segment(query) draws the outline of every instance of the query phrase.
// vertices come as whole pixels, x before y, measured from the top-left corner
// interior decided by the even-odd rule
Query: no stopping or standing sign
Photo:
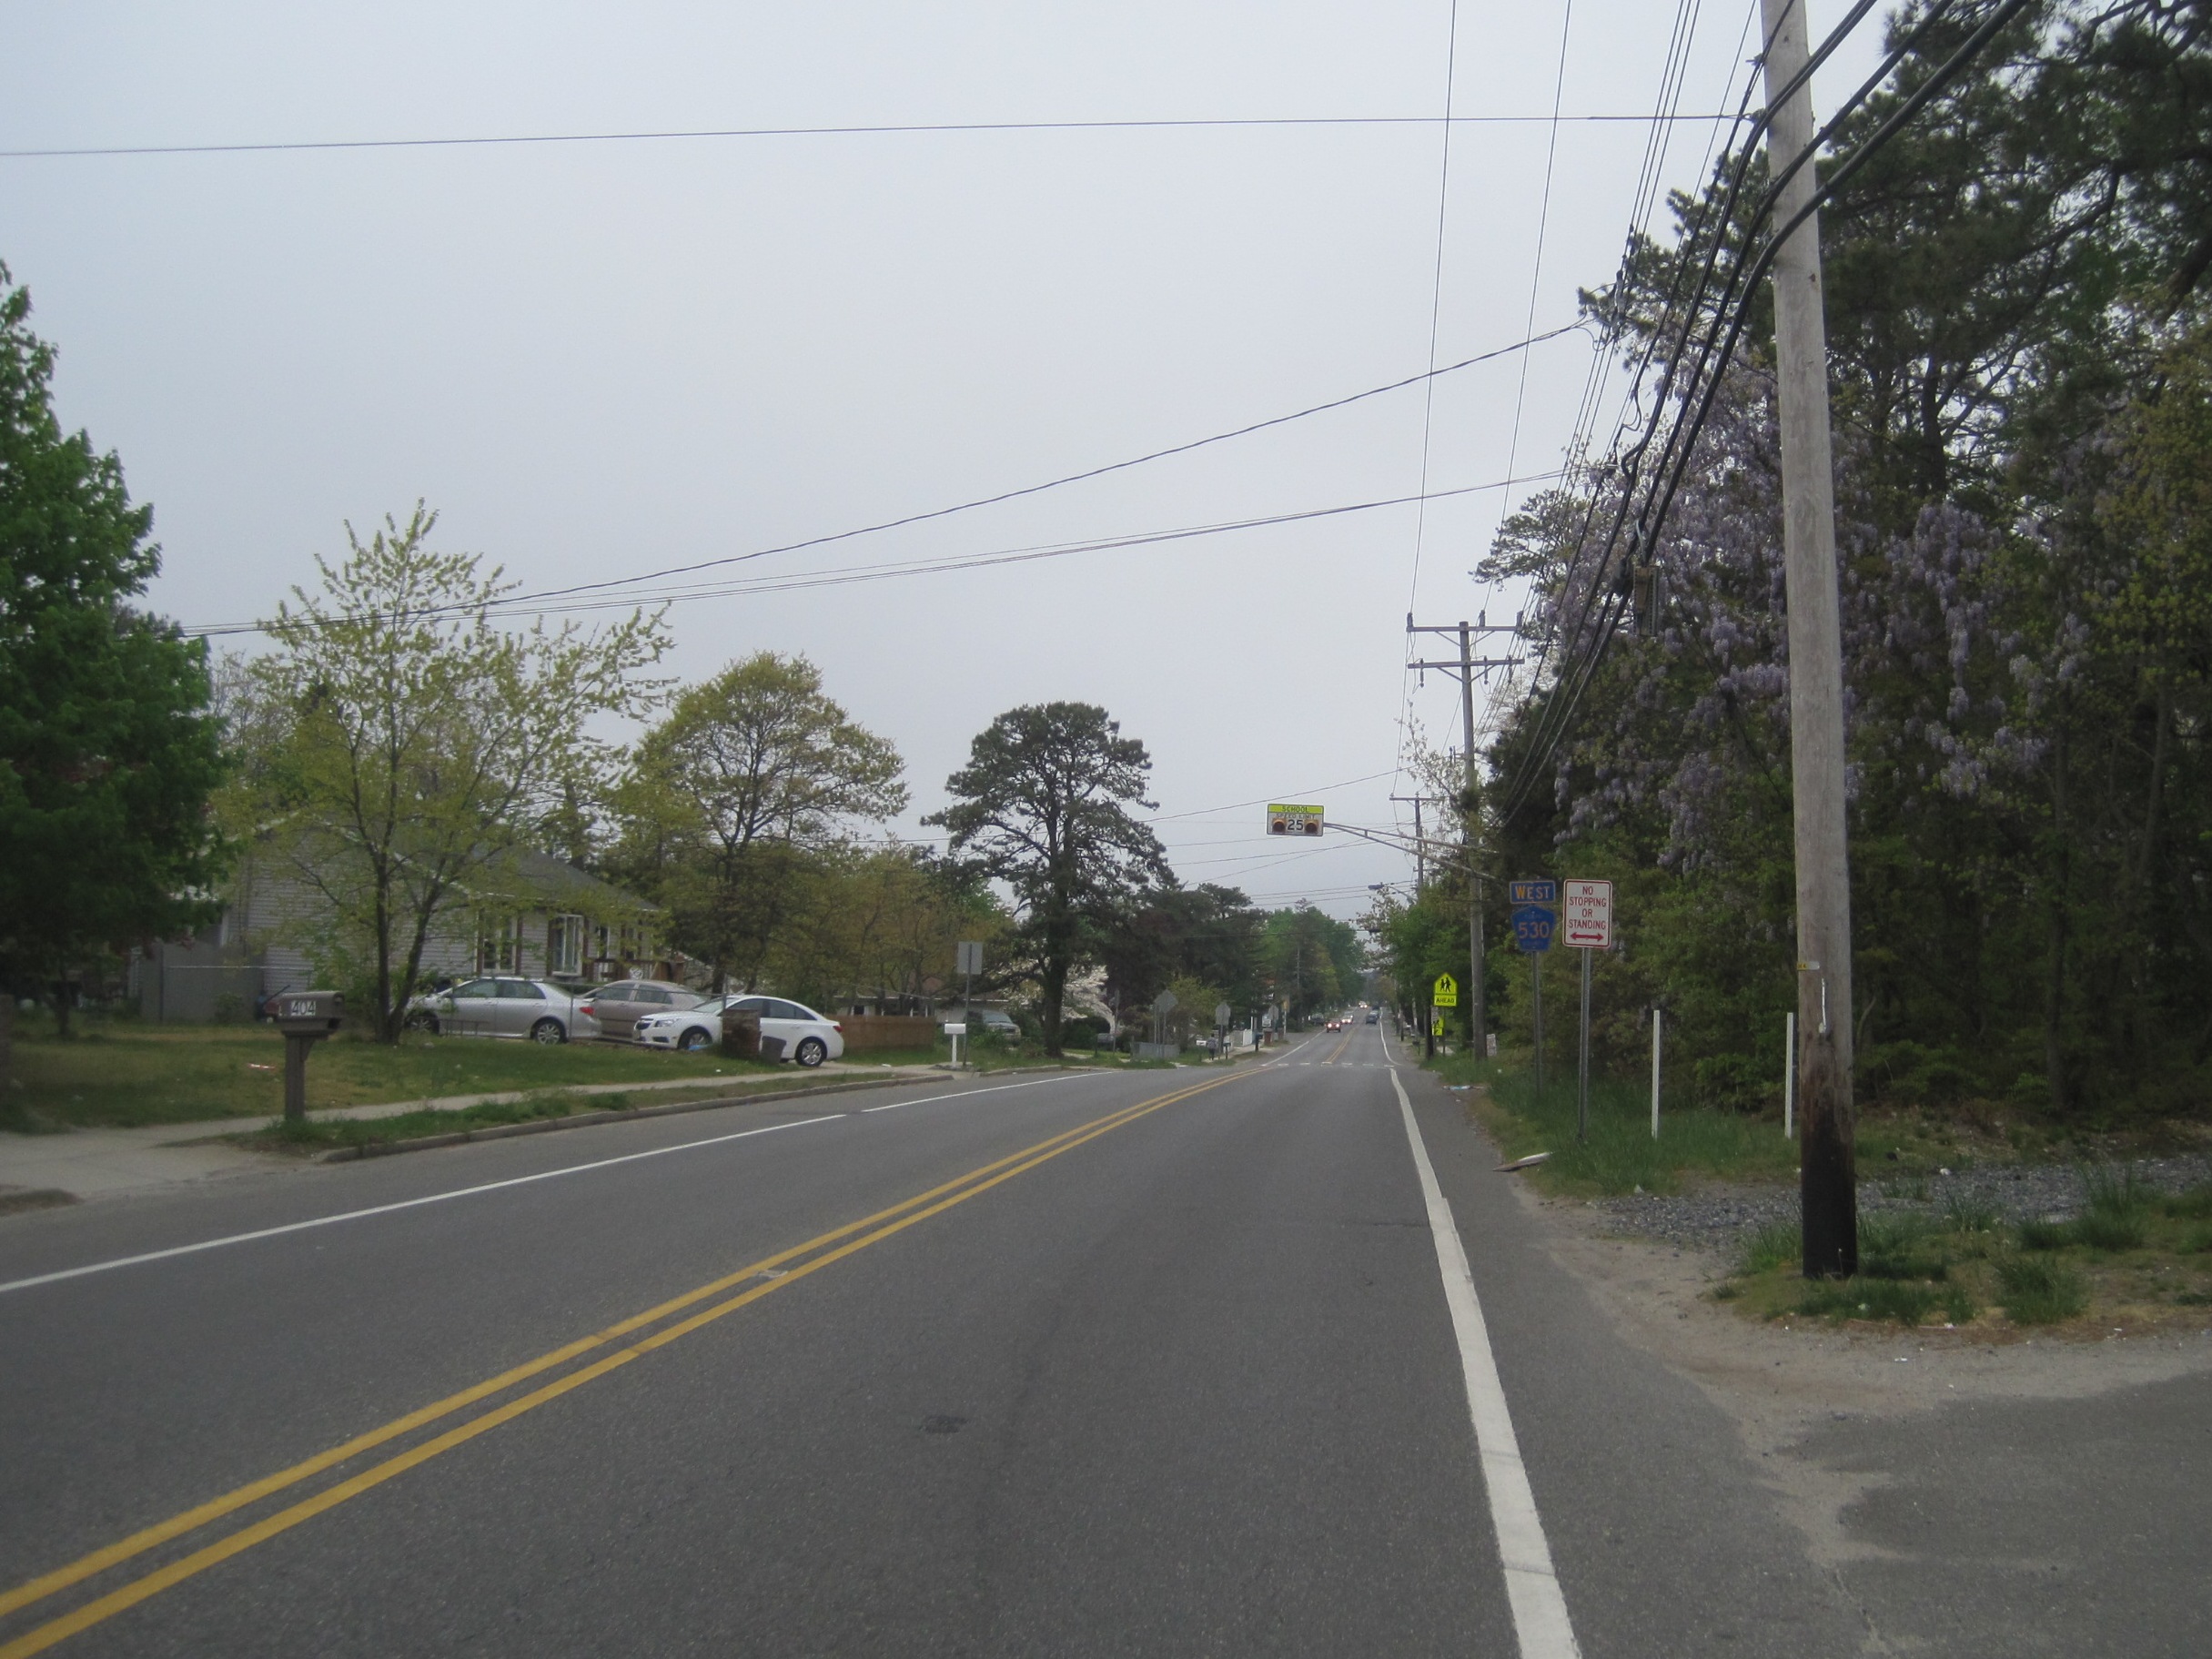
[[[1557,936],[1568,946],[1590,949],[1610,949],[1613,936],[1613,884],[1607,880],[1562,880],[1560,926]]]

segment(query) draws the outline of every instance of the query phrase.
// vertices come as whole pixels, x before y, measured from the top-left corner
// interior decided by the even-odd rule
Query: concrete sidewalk
[[[297,1165],[295,1158],[238,1147],[226,1138],[262,1127],[272,1119],[261,1114],[242,1118],[117,1128],[79,1128],[54,1134],[26,1135],[0,1132],[0,1216],[13,1209]],[[579,1087],[565,1089],[520,1090],[422,1098],[316,1110],[308,1115],[312,1121],[367,1120],[421,1110],[458,1111],[472,1106],[510,1102],[550,1093],[598,1096],[715,1087],[712,1076]],[[832,1061],[805,1075],[883,1076],[885,1079],[938,1075],[926,1066],[878,1067]]]

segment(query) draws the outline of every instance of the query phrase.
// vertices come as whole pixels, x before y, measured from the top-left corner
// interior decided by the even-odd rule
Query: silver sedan
[[[600,1028],[567,989],[550,982],[507,978],[482,977],[467,981],[446,991],[420,996],[410,1001],[406,1023],[409,1028],[443,1035],[526,1038],[547,1045],[597,1037]]]

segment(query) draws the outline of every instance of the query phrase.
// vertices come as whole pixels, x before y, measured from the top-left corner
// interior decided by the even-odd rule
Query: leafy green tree
[[[1173,887],[1140,894],[1118,909],[1100,931],[1098,954],[1106,974],[1108,1001],[1116,1008],[1146,1008],[1158,990],[1183,977],[1218,988],[1217,996],[1206,1005],[1209,1023],[1213,1003],[1226,997],[1241,1017],[1264,999],[1260,940],[1266,918],[1241,892],[1209,883],[1189,888]]]
[[[1261,948],[1276,1000],[1288,1003],[1292,1020],[1303,1020],[1315,1012],[1338,1007],[1358,996],[1365,970],[1365,953],[1354,926],[1307,905],[1274,911],[1268,915]]]
[[[1021,907],[1021,936],[1036,966],[1046,1052],[1062,1053],[1063,1012],[1069,974],[1096,948],[1097,932],[1135,893],[1172,881],[1163,850],[1150,828],[1129,814],[1129,805],[1152,806],[1143,797],[1151,761],[1140,741],[1125,737],[1103,708],[1083,703],[1055,703],[1021,707],[1004,713],[973,741],[969,763],[946,781],[954,804],[924,821],[949,830],[951,853],[973,858],[984,872],[1010,885]]]
[[[318,899],[308,940],[330,966],[363,986],[370,1022],[383,1041],[397,1041],[434,930],[454,911],[516,897],[515,856],[558,843],[576,802],[602,793],[613,751],[590,732],[597,715],[642,713],[660,688],[639,676],[665,648],[661,617],[636,613],[607,628],[501,630],[494,610],[516,586],[471,554],[435,551],[428,543],[438,516],[419,503],[405,524],[390,519],[365,542],[347,526],[348,556],[335,562],[318,557],[318,591],[297,589],[264,629],[278,649],[247,663],[241,716],[242,769],[231,810],[256,831],[274,867]]]
[[[34,976],[51,989],[57,1019],[67,1031],[71,973],[94,953],[187,929],[218,913],[210,896],[226,855],[207,803],[222,774],[220,727],[212,713],[206,646],[131,605],[159,567],[149,508],[130,502],[118,458],[96,453],[86,433],[64,434],[51,407],[54,349],[28,330],[29,297],[0,266],[0,949],[10,976]]]
[[[616,862],[669,911],[681,946],[712,963],[718,990],[734,976],[750,987],[757,983],[780,931],[793,914],[811,865],[853,820],[881,821],[904,809],[908,795],[898,777],[904,765],[892,744],[856,723],[822,689],[821,673],[807,660],[762,651],[680,694],[664,720],[641,741],[616,799],[624,834]]]

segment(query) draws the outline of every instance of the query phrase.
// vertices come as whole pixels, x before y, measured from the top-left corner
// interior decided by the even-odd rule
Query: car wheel
[[[704,1051],[712,1046],[712,1039],[709,1032],[701,1027],[691,1027],[682,1034],[678,1046],[685,1052],[695,1053]]]
[[[793,1057],[798,1065],[810,1068],[821,1066],[827,1057],[826,1045],[819,1037],[808,1037],[799,1044]]]
[[[405,1022],[405,1028],[410,1031],[436,1036],[439,1034],[439,1024],[435,1017],[426,1013],[416,1013],[408,1017]]]
[[[539,1020],[531,1028],[530,1034],[532,1040],[543,1045],[559,1045],[566,1042],[567,1035],[565,1029],[558,1020],[549,1017]]]

